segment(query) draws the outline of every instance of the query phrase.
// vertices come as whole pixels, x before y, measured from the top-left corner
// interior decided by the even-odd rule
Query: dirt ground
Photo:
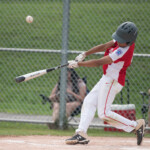
[[[84,149],[89,150],[150,150],[150,138],[144,138],[144,140],[141,146],[137,146],[136,143],[136,138],[132,138],[122,137],[123,138],[115,137],[89,137],[90,141],[88,145],[66,145],[64,140],[70,137],[60,136],[49,136],[51,135],[48,136],[10,136],[0,136],[0,150],[80,150]]]

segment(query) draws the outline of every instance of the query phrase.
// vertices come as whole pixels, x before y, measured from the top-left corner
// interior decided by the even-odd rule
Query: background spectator
[[[74,69],[69,69],[68,67],[67,72],[67,88],[66,93],[67,91],[66,98],[66,117],[69,117],[74,110],[83,102],[84,98],[86,95],[86,84],[84,82],[78,75],[75,71]],[[53,104],[53,111],[52,118],[54,122],[56,122],[59,116],[59,107],[60,89],[60,77],[59,80],[57,84],[56,84],[49,97]]]

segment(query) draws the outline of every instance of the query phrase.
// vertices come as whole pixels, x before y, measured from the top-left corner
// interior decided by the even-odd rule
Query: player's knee
[[[104,113],[99,111],[98,113],[98,117],[102,120],[105,118],[105,114]]]
[[[103,112],[105,111],[101,112],[102,111],[98,112],[98,117],[102,120],[106,120],[106,118],[110,117],[111,113],[111,111],[109,111]]]

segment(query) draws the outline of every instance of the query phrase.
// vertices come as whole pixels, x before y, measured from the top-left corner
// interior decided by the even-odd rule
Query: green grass
[[[72,136],[76,130],[72,128],[72,127],[66,130],[52,129],[50,129],[46,126],[48,125],[34,124],[23,123],[5,122],[0,122],[0,136],[9,136],[13,135],[18,136],[24,135],[22,136],[33,135],[48,135],[65,136]],[[136,136],[132,133],[119,132],[111,132],[105,131],[102,129],[94,129],[90,128],[88,131],[88,135],[91,136],[113,137],[134,137]],[[144,136],[150,138],[150,135],[148,134],[147,134]]]

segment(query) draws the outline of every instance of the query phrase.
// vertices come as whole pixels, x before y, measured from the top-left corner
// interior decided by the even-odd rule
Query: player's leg
[[[113,126],[119,129],[122,129],[127,132],[130,132],[135,129],[137,130],[143,125],[144,127],[144,123],[143,120],[138,121],[138,125],[139,124],[137,127],[137,123],[136,121],[132,121],[116,113],[111,111],[111,106],[117,93],[119,93],[121,91],[122,87],[119,83],[115,81],[110,78],[105,76],[105,77],[101,78],[104,80],[102,80],[103,84],[101,84],[101,91],[99,92],[98,101],[98,114],[100,118],[106,121]],[[139,134],[140,140],[137,141],[141,141],[142,137]],[[140,143],[142,142],[137,142]]]
[[[122,129],[128,132],[132,131],[135,127],[136,126],[136,122],[134,120],[133,122],[127,119],[116,113],[111,111],[111,106],[117,93],[119,93],[121,91],[122,87],[119,83],[112,79],[106,76],[104,76],[102,82],[104,82],[100,85],[102,86],[100,93],[99,91],[98,102],[98,116],[102,119],[108,121],[108,123],[116,127],[117,128]]]
[[[88,128],[91,122],[94,117],[96,111],[97,105],[98,93],[100,84],[100,80],[91,91],[85,98],[82,106],[81,115],[79,126],[77,130],[76,129],[76,134],[71,138],[66,140],[66,144],[87,144],[89,141],[86,134]]]

